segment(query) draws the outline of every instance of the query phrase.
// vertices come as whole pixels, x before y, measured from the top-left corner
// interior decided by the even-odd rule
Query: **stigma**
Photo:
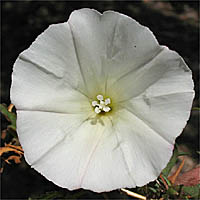
[[[103,95],[97,95],[97,100],[92,101],[92,105],[94,108],[95,113],[99,114],[99,113],[103,112],[107,112],[106,113],[110,111],[111,109],[111,107],[109,107],[109,104],[111,104],[111,100],[110,98],[106,98],[105,101]]]

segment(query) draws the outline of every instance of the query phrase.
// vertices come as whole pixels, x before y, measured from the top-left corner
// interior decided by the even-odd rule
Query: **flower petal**
[[[135,74],[137,75],[131,75],[127,79],[130,81],[131,76],[136,79],[135,84],[137,85],[137,89],[134,84],[129,84],[129,92],[122,98],[131,98],[127,101],[123,101],[120,105],[128,110],[142,120],[149,126],[167,140],[171,143],[174,143],[175,138],[180,134],[185,126],[188,119],[189,119],[192,103],[194,96],[194,89],[193,91],[194,84],[192,78],[192,73],[183,60],[178,54],[165,48],[161,54],[159,58],[155,58],[154,62],[146,66],[144,66],[144,70],[140,70],[143,71]],[[123,83],[119,80],[118,87],[122,86]],[[129,83],[125,79],[125,85]]]
[[[76,89],[71,87],[67,82],[65,78],[55,78],[54,75],[45,72],[36,67],[36,65],[18,58],[15,64],[12,80],[11,95],[11,100],[18,110],[32,110],[45,111],[67,113],[80,113],[90,111],[90,107],[89,102],[87,97]]]
[[[157,178],[161,171],[167,164],[172,154],[173,148],[173,144],[168,142],[165,138],[160,135],[153,129],[131,112],[125,109],[118,112],[118,118],[113,119],[113,125],[115,128],[115,133],[118,138],[119,147],[123,154],[124,158],[124,162],[127,162],[127,167],[132,178],[135,182],[137,186],[141,186]]]
[[[100,93],[105,93],[106,87],[118,78],[130,71],[130,69],[136,68],[145,63],[157,54],[160,50],[158,43],[148,28],[142,26],[132,19],[126,16],[116,12],[108,11],[102,15],[96,11],[91,9],[82,9],[73,12],[70,17],[67,23],[52,25],[39,36],[28,49],[21,53],[14,66],[13,80],[11,88],[11,98],[17,109],[21,103],[20,97],[15,94],[21,93],[27,104],[21,107],[33,109],[39,109],[36,100],[35,105],[29,100],[33,98],[28,91],[24,88],[27,83],[25,82],[31,74],[31,70],[26,70],[26,73],[21,73],[21,66],[29,68],[34,67],[43,74],[47,75],[59,83],[59,85],[65,86],[71,89],[75,89],[83,93],[91,98]],[[37,89],[38,85],[34,82],[31,86],[33,95],[38,96]],[[69,94],[63,90],[62,94]],[[43,95],[48,91],[42,91]],[[61,97],[60,102],[64,103]],[[145,44],[142,42],[145,38]]]
[[[74,114],[54,113],[50,112],[32,111],[17,111],[17,130],[20,142],[24,150],[25,154],[26,161],[30,164],[38,162],[44,156],[50,151],[60,145],[65,138],[73,139],[73,131],[82,124],[86,120],[88,116],[84,114]]]
[[[82,116],[80,116],[78,120],[72,115],[36,112],[20,111],[18,115],[19,138],[25,153],[25,157],[29,164],[48,179],[60,186],[71,190],[81,188],[89,189],[97,192],[108,191],[122,187],[134,187],[135,183],[131,179],[126,169],[126,165],[122,153],[118,147],[118,142],[116,136],[111,132],[113,131],[111,123],[109,119],[93,118],[89,120],[82,121],[81,125]],[[33,130],[32,124],[30,118],[37,124]]]
[[[126,110],[121,110],[113,121],[112,126],[110,121],[103,120],[100,124],[100,120],[95,124],[90,121],[86,121],[78,128],[74,131],[71,137],[67,137],[58,145],[47,153],[37,162],[32,163],[32,167],[39,171],[41,173],[48,179],[62,187],[68,188],[71,190],[81,188],[89,189],[96,192],[108,191],[124,187],[130,187],[141,186],[155,179],[166,165],[172,155],[173,145],[166,140],[136,116]]]
[[[194,94],[192,90],[191,92],[179,93],[164,95],[152,97],[147,96],[143,96],[143,98],[133,99],[128,102],[124,107],[131,112],[158,133],[164,138],[171,143],[175,143],[174,142],[177,136],[181,134],[182,131],[185,126],[187,121],[189,118]]]
[[[68,22],[70,26],[74,40],[74,44],[82,73],[83,76],[90,91],[95,91],[99,88],[101,92],[107,84],[111,84],[112,81],[130,71],[130,69],[136,68],[152,59],[161,49],[151,31],[134,20],[122,14],[111,11],[104,12],[102,15],[95,10],[89,9],[81,9],[73,12],[71,15]],[[91,86],[91,79],[93,83]]]
[[[18,120],[19,127],[27,127],[19,130],[20,140],[25,151],[25,156],[29,163],[34,168],[44,175],[48,179],[60,186],[71,190],[81,188],[89,189],[96,192],[108,191],[124,187],[130,188],[143,185],[150,181],[154,180],[166,165],[172,153],[173,145],[171,144],[132,113],[125,110],[121,110],[112,122],[107,118],[103,118],[92,119],[85,121],[79,126],[75,125],[73,117],[67,124],[73,124],[68,131],[69,126],[64,127],[65,123],[57,125],[57,130],[53,129],[55,123],[63,121],[62,117],[51,113],[48,122],[48,127],[55,134],[46,134],[46,129],[41,129],[39,125],[34,131],[43,137],[39,140],[33,137],[34,133],[31,131],[27,135],[27,131],[31,124],[29,120],[24,120],[32,116],[40,122],[43,119],[41,123],[45,125],[43,117],[40,117],[41,113],[34,114],[25,112],[20,112]],[[67,137],[62,135],[68,130]],[[43,141],[47,144],[48,148],[44,147]],[[32,134],[32,138],[29,142],[30,134]],[[44,130],[43,134],[40,133]],[[49,115],[49,113],[44,115]]]
[[[82,111],[86,107],[88,107],[88,98],[84,95],[87,95],[84,89],[83,84],[73,44],[73,40],[71,34],[69,26],[66,22],[62,24],[52,25],[39,36],[28,49],[21,53],[15,63],[12,76],[11,97],[12,102],[16,107],[17,109],[34,110],[45,110],[59,112],[71,112]],[[82,104],[76,102],[79,101],[86,102]]]
[[[102,63],[101,58],[104,54],[105,47],[104,38],[104,34],[102,34],[101,18],[101,14],[95,10],[89,9],[81,9],[73,12],[70,16],[68,22],[73,40],[73,44],[76,52],[76,56],[78,61],[82,77],[83,77],[84,83],[87,89],[88,94],[94,98],[94,94],[96,95],[97,92],[102,93],[102,86],[104,86],[104,80],[102,76]]]
[[[118,96],[118,102],[123,101],[130,100],[128,99],[134,98],[141,95],[164,95],[179,92],[177,93],[193,92],[193,82],[191,76],[191,72],[181,57],[175,52],[170,50],[166,47],[163,47],[162,51],[149,62],[143,66],[136,69],[134,69],[127,74],[121,77],[109,88],[108,92],[112,93],[113,90],[115,92],[114,96]]]
[[[68,23],[61,23],[59,24],[55,24],[51,25],[40,35],[36,39],[29,48],[24,51],[19,55],[19,59],[26,61],[26,62],[34,64],[36,68],[48,74],[52,75],[56,79],[65,78],[67,83],[75,87],[79,86],[77,81],[82,81],[80,72],[73,44],[73,39],[71,35],[70,27],[69,27]],[[15,66],[16,68],[21,66]],[[82,82],[79,83],[82,84]]]
[[[104,63],[105,64],[104,68],[107,72],[108,85],[115,81],[122,76],[129,73],[132,70],[139,68],[150,61],[154,57],[160,52],[162,48],[159,45],[155,37],[152,32],[148,28],[143,26],[133,19],[125,15],[112,11],[108,11],[103,13],[102,19],[103,23],[103,28],[101,29],[105,32],[106,36],[105,43],[106,41],[106,55]]]

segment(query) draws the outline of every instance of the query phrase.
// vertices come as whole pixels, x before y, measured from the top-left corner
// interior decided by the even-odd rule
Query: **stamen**
[[[95,111],[98,115],[101,111],[102,110],[98,107],[95,107]]]
[[[97,95],[97,98],[99,101],[103,100],[103,96],[101,95]]]
[[[98,104],[97,101],[92,101],[92,106],[94,107]]]
[[[108,112],[112,109],[111,108],[107,106],[106,105],[103,109],[103,111]]]
[[[108,98],[104,100],[104,99],[103,95],[97,95],[97,100],[99,101],[92,101],[92,106],[96,108],[94,109],[95,113],[99,114],[100,113],[103,111],[106,112],[108,112],[112,109],[107,105],[111,103],[111,99],[109,98]]]
[[[105,99],[105,105],[107,105],[111,103],[111,102],[110,98],[106,98],[108,99]]]

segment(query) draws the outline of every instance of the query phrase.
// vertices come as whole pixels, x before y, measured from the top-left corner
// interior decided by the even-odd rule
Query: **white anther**
[[[111,102],[110,98],[106,98],[108,99],[105,99],[105,105],[107,105],[111,103]]]
[[[111,108],[107,106],[106,105],[103,109],[103,111],[108,112],[112,109]]]
[[[96,101],[92,101],[92,105],[94,108],[97,104],[98,106],[98,102]]]
[[[97,99],[100,101],[104,100],[103,99],[103,96],[101,95],[97,95]]]
[[[101,109],[99,107],[95,107],[95,111],[97,114],[101,112]]]

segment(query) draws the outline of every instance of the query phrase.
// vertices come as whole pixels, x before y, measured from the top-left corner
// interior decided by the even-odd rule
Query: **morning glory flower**
[[[61,187],[71,190],[82,188],[98,192],[109,191],[119,188],[126,187],[131,188],[144,185],[157,178],[161,171],[167,164],[172,154],[175,139],[182,131],[189,117],[194,93],[193,88],[192,73],[182,58],[175,52],[164,46],[160,46],[151,31],[128,16],[112,11],[107,11],[102,14],[92,9],[82,9],[73,12],[66,23],[54,24],[37,37],[30,47],[21,53],[15,62],[12,75],[11,100],[17,110],[17,132],[24,151],[26,161],[35,169],[48,179]]]

